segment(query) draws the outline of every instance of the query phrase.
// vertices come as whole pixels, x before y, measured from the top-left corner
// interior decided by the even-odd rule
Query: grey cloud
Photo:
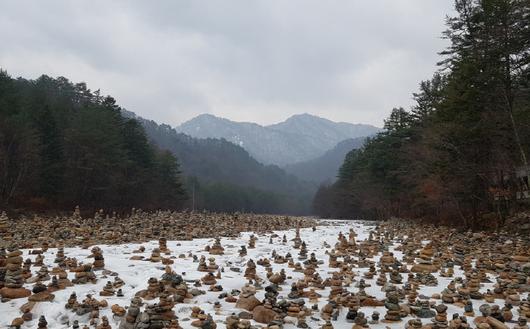
[[[381,125],[384,118],[393,106],[408,106],[420,80],[429,78],[436,68],[437,54],[446,44],[439,36],[444,28],[444,16],[452,12],[452,2],[435,0],[314,1],[310,0],[286,1],[273,0],[253,1],[106,1],[74,2],[64,1],[27,1],[3,2],[0,6],[0,39],[4,41],[0,54],[0,65],[13,75],[34,78],[41,74],[63,75],[75,81],[86,81],[90,87],[115,96],[120,104],[142,116],[175,125],[196,115],[207,112],[233,119],[266,123],[278,122],[295,113],[308,112],[339,121],[364,122]]]

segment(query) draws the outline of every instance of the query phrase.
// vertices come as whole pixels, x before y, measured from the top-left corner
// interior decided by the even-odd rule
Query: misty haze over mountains
[[[338,171],[344,161],[347,154],[354,149],[360,149],[366,141],[367,137],[359,137],[357,138],[349,139],[339,142],[336,146],[319,157],[306,161],[284,166],[283,169],[289,174],[294,175],[300,179],[317,183],[331,183],[336,180]]]
[[[122,109],[122,115],[135,119],[142,125],[149,140],[160,149],[169,151],[178,159],[181,172],[185,178],[185,189],[192,192],[195,209],[208,209],[214,211],[228,212],[236,210],[298,214],[310,214],[312,199],[320,185],[334,182],[347,153],[354,149],[362,148],[368,136],[372,136],[381,129],[369,125],[338,123],[307,114],[296,115],[283,122],[269,126],[263,126],[253,123],[240,123],[206,114],[200,115],[176,128],[137,116],[132,112]],[[276,154],[277,164],[261,161],[251,154],[260,151],[268,150],[272,155],[283,152],[298,152],[298,158],[290,157],[283,159]],[[362,137],[348,138],[353,135]]]
[[[143,126],[150,140],[163,149],[170,150],[180,161],[184,175],[199,178],[204,181],[219,182],[255,187],[275,192],[286,191],[292,188],[298,189],[300,184],[308,188],[304,181],[310,183],[315,188],[317,184],[333,182],[346,154],[353,149],[361,148],[367,138],[381,130],[371,125],[343,123],[338,123],[308,114],[295,115],[280,123],[268,126],[262,126],[255,123],[236,122],[208,114],[202,114],[176,128],[139,117],[130,111],[122,110],[125,116],[137,119]],[[301,148],[309,150],[300,162],[289,156],[288,160],[275,158],[269,163],[260,160],[252,154],[252,144],[259,150],[271,150],[273,157],[276,152],[295,152]],[[359,134],[363,137],[348,138],[343,136],[354,136]],[[300,181],[292,180],[296,177]],[[227,136],[233,137],[230,141]]]
[[[336,122],[308,114],[295,115],[280,123],[266,126],[262,126],[255,123],[243,122],[237,122],[207,114],[202,114],[176,127],[175,130],[196,138],[223,138],[245,149],[250,155],[263,164],[275,164],[281,166],[304,162],[318,158],[344,140],[372,135],[381,130],[371,125]]]

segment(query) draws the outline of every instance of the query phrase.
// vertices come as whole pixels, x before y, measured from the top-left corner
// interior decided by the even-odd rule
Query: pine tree
[[[58,196],[61,194],[63,185],[64,156],[62,142],[59,130],[50,108],[46,105],[36,119],[36,124],[38,128],[41,146],[40,149],[40,174],[39,191],[42,196],[48,200],[53,201],[57,201]]]

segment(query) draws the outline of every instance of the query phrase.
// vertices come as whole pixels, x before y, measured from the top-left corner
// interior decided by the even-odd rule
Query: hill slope
[[[358,149],[362,147],[367,137],[362,137],[358,138],[345,140],[339,143],[332,149],[328,151],[320,157],[307,161],[293,164],[282,167],[285,171],[294,175],[301,179],[317,183],[330,182],[335,181],[338,170],[342,164],[347,153],[354,149]]]

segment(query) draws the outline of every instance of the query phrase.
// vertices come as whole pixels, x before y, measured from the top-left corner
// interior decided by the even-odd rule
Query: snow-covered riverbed
[[[39,316],[44,314],[48,322],[48,328],[70,328],[74,320],[79,320],[81,326],[88,323],[88,315],[78,316],[64,307],[71,293],[76,292],[79,301],[83,300],[87,294],[92,294],[97,300],[106,299],[109,306],[100,310],[100,316],[107,315],[113,328],[118,328],[121,318],[113,318],[110,305],[118,304],[124,307],[130,305],[130,300],[137,291],[147,288],[147,282],[150,277],[160,278],[164,272],[164,265],[143,260],[129,260],[134,255],[141,255],[149,258],[153,249],[158,247],[158,241],[151,241],[140,245],[145,247],[145,253],[132,253],[140,244],[118,245],[100,245],[105,259],[105,269],[115,272],[126,283],[122,288],[125,297],[100,297],[99,293],[112,277],[104,278],[101,270],[97,271],[98,283],[77,285],[55,292],[55,299],[51,302],[39,302],[33,309],[33,321],[25,322],[22,328],[36,328]],[[238,252],[241,246],[247,246],[251,232],[246,232],[235,238],[221,238],[221,243],[224,248],[224,255],[213,256],[204,250],[206,245],[212,245],[214,239],[197,239],[190,241],[168,241],[167,245],[175,262],[171,267],[177,273],[182,275],[184,280],[188,282],[200,279],[206,273],[197,271],[197,264],[189,254],[216,258],[216,264],[224,268],[221,279],[216,283],[222,286],[225,292],[241,288],[247,281],[243,276],[246,262],[250,259],[270,258],[274,249],[277,254],[284,255],[289,252],[296,258],[299,250],[293,249],[291,239],[295,238],[295,229],[285,231],[276,231],[280,238],[275,238],[273,244],[269,243],[270,234],[258,236],[255,249],[249,249],[246,257],[240,257]],[[317,259],[325,262],[316,269],[322,278],[330,277],[330,273],[337,270],[328,268],[328,258],[326,245],[335,246],[339,232],[346,234],[352,228],[356,231],[358,241],[367,239],[373,224],[353,221],[324,221],[314,233],[311,228],[300,230],[301,238],[307,245],[308,255],[314,252]],[[201,286],[207,293],[191,299],[190,304],[177,304],[174,308],[182,328],[191,328],[190,312],[192,306],[198,306],[206,312],[212,315],[219,328],[225,328],[222,323],[229,314],[242,312],[235,305],[218,298],[220,292],[209,292],[207,286]],[[0,304],[0,328],[7,328],[14,318],[21,316],[20,307],[27,302],[27,297]],[[286,271],[287,279],[280,292],[280,298],[285,298],[290,291],[291,283],[303,277],[303,273],[295,272],[285,264],[276,264],[271,261],[273,272]],[[428,296],[441,292],[452,279],[435,275],[440,283],[437,287],[421,287],[418,293]],[[90,249],[72,248],[65,248],[65,257],[76,257],[79,261],[90,262]],[[377,276],[365,281],[372,286],[366,288],[367,293],[379,299],[384,299],[384,292],[375,283]],[[347,309],[343,309],[337,322],[333,322],[334,328],[351,328],[352,324],[345,321]],[[318,328],[325,322],[320,319],[320,311],[316,311],[313,318],[307,316],[307,322],[310,328]],[[52,270],[57,249],[49,249],[45,254],[44,263]],[[359,309],[369,318],[373,311],[379,311],[382,320],[386,311],[384,307],[363,307]],[[401,322],[369,325],[373,328],[403,328],[408,317]],[[319,300],[319,309],[326,305],[330,287],[317,292],[323,296]],[[448,305],[449,321],[453,313],[463,314],[463,309],[453,305]],[[257,266],[257,275],[267,280],[264,266]],[[367,268],[358,268],[356,279],[360,279]],[[255,294],[259,301],[263,299],[265,291],[261,289]],[[29,255],[29,250],[24,250],[24,259],[29,258],[34,259],[35,255]],[[214,302],[221,302],[221,310],[213,310]],[[474,302],[475,314],[479,314],[478,308],[482,302]],[[288,241],[285,245],[281,243],[281,237],[285,234]],[[455,276],[462,276],[462,271],[455,267]],[[355,283],[345,289],[356,292]],[[241,272],[232,271],[229,267],[239,267]],[[402,256],[400,252],[394,252],[398,260]],[[295,324],[287,324],[285,328],[295,328]],[[69,279],[73,279],[75,273],[68,273]],[[306,299],[306,306],[312,306],[308,299]],[[36,272],[39,268],[32,267],[32,273]],[[32,285],[26,284],[27,289],[31,289]],[[498,300],[498,305],[503,306],[502,301]],[[186,258],[178,258],[183,253]],[[372,260],[378,261],[379,255]],[[488,283],[481,291],[489,287]],[[156,299],[147,303],[156,303]],[[268,285],[266,280],[263,286]]]

